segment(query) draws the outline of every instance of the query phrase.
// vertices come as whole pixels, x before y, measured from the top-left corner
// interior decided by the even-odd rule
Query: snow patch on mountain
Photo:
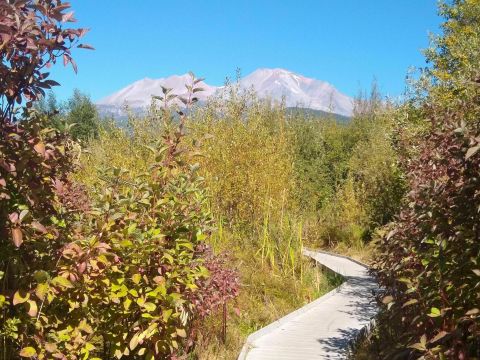
[[[287,107],[301,107],[330,112],[346,116],[351,116],[353,108],[353,100],[340,92],[329,83],[303,76],[284,69],[259,69],[240,80],[240,89],[254,89],[261,98],[270,98],[275,101],[285,101]],[[191,79],[189,74],[175,75],[166,78],[156,79],[147,78],[137,81],[115,93],[101,100],[97,104],[102,113],[109,113],[114,116],[120,116],[125,105],[136,111],[147,108],[150,104],[152,95],[162,95],[162,87],[172,88],[173,93],[181,96],[186,94],[185,84],[189,84]],[[220,91],[221,87],[212,86],[202,82],[197,85],[205,90],[195,94],[201,102]]]
[[[242,88],[254,88],[257,93],[260,97],[268,97],[278,101],[285,99],[286,107],[301,107],[335,113],[347,116],[351,116],[353,108],[353,100],[340,92],[329,83],[305,77],[283,69],[258,69],[241,80],[240,84]]]
[[[174,75],[166,78],[154,79],[147,78],[137,81],[115,93],[99,101],[97,105],[110,106],[121,106],[127,104],[133,108],[142,108],[150,106],[152,96],[158,96],[162,95],[162,87],[171,88],[173,93],[180,96],[184,96],[187,92],[185,85],[191,83],[191,78],[189,74],[185,74],[183,75]],[[197,86],[202,88],[205,90],[197,93],[196,96],[201,100],[205,100],[210,96],[215,93],[217,87],[211,86],[201,81]]]

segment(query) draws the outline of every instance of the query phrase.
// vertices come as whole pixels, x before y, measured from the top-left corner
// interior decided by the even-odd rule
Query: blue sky
[[[368,89],[373,78],[377,79],[382,93],[398,97],[403,91],[408,67],[426,65],[420,49],[428,47],[428,32],[438,32],[441,20],[437,15],[436,0],[251,0],[185,0],[181,1],[137,0],[70,0],[78,22],[75,26],[92,28],[84,40],[95,47],[96,51],[78,50],[73,53],[80,71],[76,76],[70,68],[64,69],[60,63],[52,72],[52,77],[63,85],[54,91],[60,99],[66,99],[76,87],[87,93],[96,101],[137,80],[147,77],[156,78],[193,71],[211,85],[221,85],[227,76],[234,77],[237,67],[245,75],[260,67],[280,67],[311,77],[330,82],[341,91],[353,97],[362,89]]]

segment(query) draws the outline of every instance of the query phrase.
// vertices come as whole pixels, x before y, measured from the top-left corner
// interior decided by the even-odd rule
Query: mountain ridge
[[[328,82],[306,77],[302,75],[280,68],[260,68],[239,80],[239,86],[241,90],[254,89],[260,98],[270,98],[275,101],[285,101],[286,107],[299,107],[347,116],[351,116],[353,109],[353,99],[342,93]],[[181,96],[186,93],[185,84],[189,83],[190,77],[187,73],[156,79],[146,78],[136,81],[97,102],[97,106],[101,113],[108,113],[114,116],[119,116],[124,112],[123,109],[126,104],[135,112],[139,112],[149,106],[153,95],[160,95],[162,86],[172,88],[172,92]],[[197,85],[205,90],[195,94],[200,101],[204,101],[221,91],[225,87],[210,85],[203,81]]]

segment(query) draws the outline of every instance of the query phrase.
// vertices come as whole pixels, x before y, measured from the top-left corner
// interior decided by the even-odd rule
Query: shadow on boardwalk
[[[376,310],[376,304],[375,295],[378,288],[375,282],[371,281],[366,286],[365,277],[348,277],[347,280],[349,285],[342,288],[339,293],[352,299],[345,309],[338,311],[355,318],[360,322],[365,323],[372,321],[372,315]],[[316,340],[328,351],[324,359],[337,358],[339,354],[347,355],[353,348],[357,340],[365,336],[370,329],[370,324],[362,329],[354,328],[347,328],[338,330],[336,336],[320,338]],[[366,302],[364,298],[371,296],[371,300]],[[330,357],[328,353],[336,354]]]

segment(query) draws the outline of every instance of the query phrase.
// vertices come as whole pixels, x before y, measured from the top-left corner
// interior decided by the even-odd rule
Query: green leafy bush
[[[331,119],[304,117],[301,113],[289,119],[289,125],[295,134],[294,153],[295,198],[305,220],[306,236],[308,242],[324,246],[348,248],[360,251],[369,240],[376,228],[389,222],[399,208],[405,189],[402,172],[398,165],[398,158],[394,144],[394,128],[391,120],[392,106],[382,101],[374,83],[371,93],[368,97],[363,95],[356,99],[354,115],[349,123],[338,123]]]
[[[193,300],[196,296],[199,281],[208,277],[208,270],[202,265],[204,252],[201,245],[208,235],[210,220],[210,215],[205,205],[206,197],[195,169],[182,161],[180,157],[174,156],[178,149],[175,139],[168,137],[149,149],[155,160],[146,173],[134,174],[118,169],[103,173],[100,177],[102,181],[95,187],[95,204],[89,216],[89,224],[84,232],[91,233],[73,242],[63,251],[63,259],[59,265],[64,275],[76,264],[77,270],[73,275],[76,279],[69,303],[71,316],[83,319],[92,327],[93,333],[102,335],[105,351],[103,358],[127,356],[152,358],[160,356],[166,357],[184,350],[192,321],[197,317]]]
[[[292,149],[294,154],[295,198],[300,208],[307,212],[313,213],[319,211],[330,202],[335,195],[338,185],[344,180],[348,159],[351,155],[351,150],[348,142],[344,141],[348,137],[349,127],[344,124],[338,124],[334,120],[326,118],[312,118],[303,113],[294,113],[289,120],[289,124],[294,134],[294,145]]]
[[[66,111],[64,116],[66,125],[70,125],[69,131],[73,139],[77,141],[85,141],[93,137],[98,137],[99,119],[97,110],[95,105],[88,96],[82,93],[77,89],[75,89],[72,96],[68,101],[66,107]]]
[[[71,97],[65,102],[59,102],[53,92],[49,92],[48,94],[37,101],[34,105],[35,110],[41,114],[45,115],[48,119],[49,125],[61,131],[67,131],[74,140],[84,143],[89,139],[98,137],[100,126],[100,120],[98,112],[95,105],[87,95],[75,89]]]

